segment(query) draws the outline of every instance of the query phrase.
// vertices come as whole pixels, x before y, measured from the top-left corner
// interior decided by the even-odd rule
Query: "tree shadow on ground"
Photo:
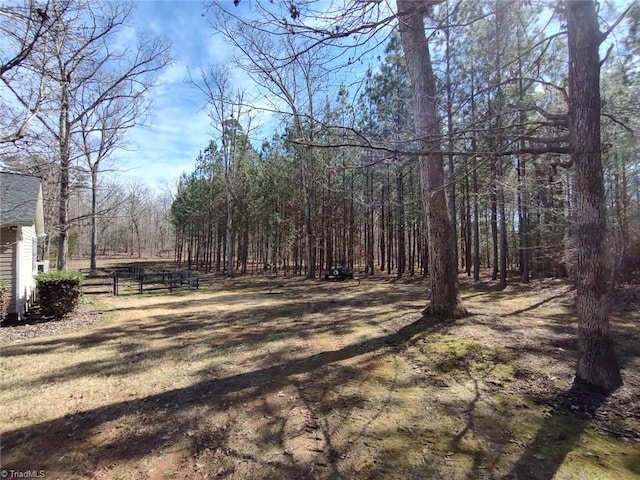
[[[101,346],[109,347],[108,354],[74,363],[27,381],[17,380],[16,387],[35,387],[82,378],[132,375],[168,361],[181,362],[187,355],[194,359],[193,353],[197,348],[199,357],[203,355],[213,358],[237,348],[264,346],[280,339],[303,339],[325,334],[338,338],[350,333],[364,323],[385,329],[386,316],[398,312],[403,300],[409,301],[405,293],[367,301],[366,292],[360,292],[341,303],[326,297],[315,303],[296,306],[278,304],[249,306],[241,312],[213,313],[205,309],[177,318],[172,314],[154,315],[153,321],[139,320],[101,328],[82,335],[42,339],[5,347],[2,352],[5,357],[35,355],[62,350],[70,351]],[[302,347],[287,350],[267,349],[264,358],[254,357],[253,363],[259,365],[285,362],[304,353]],[[210,378],[212,371],[206,368],[196,373],[200,378]],[[307,317],[310,313],[322,314],[321,318]],[[369,316],[370,309],[375,309],[375,315]],[[4,387],[12,387],[8,381]],[[384,310],[380,309],[390,301]],[[199,303],[197,308],[205,308]]]
[[[313,300],[314,308],[323,308],[333,303],[337,305],[344,302],[349,303],[354,307],[366,305],[386,304],[404,302],[415,304],[416,290],[410,285],[402,285],[391,291],[387,290],[381,296],[372,296],[367,287],[379,285],[372,282],[363,284],[361,289],[358,284],[345,287],[337,287],[333,284],[315,281],[308,281],[308,283],[286,283],[286,289],[278,292],[282,297],[296,302],[302,305],[309,300]],[[164,294],[160,295],[148,294],[147,298],[151,296],[158,298],[158,302],[145,306],[149,309],[158,308],[176,310],[180,310],[186,307],[206,307],[229,303],[244,302],[247,294],[261,294],[266,297],[274,294],[272,283],[260,281],[251,281],[246,279],[242,282],[228,283],[217,283],[216,288],[198,291],[206,295],[212,292],[217,293],[212,297],[194,298],[194,291],[178,291],[171,294]],[[134,304],[129,306],[106,308],[104,312],[115,312],[136,310],[140,307]],[[225,294],[216,294],[222,290]],[[420,304],[424,306],[425,301]]]
[[[294,461],[287,452],[269,458],[247,449],[230,447],[227,441],[231,426],[241,422],[249,404],[264,403],[264,417],[275,415],[267,402],[287,390],[295,389],[312,416],[328,415],[338,407],[348,412],[368,408],[366,394],[359,391],[324,401],[347,380],[367,375],[369,357],[380,355],[390,362],[397,351],[413,345],[414,336],[426,332],[440,332],[451,326],[431,319],[421,318],[397,330],[312,355],[295,350],[295,358],[287,358],[288,352],[274,352],[251,363],[270,366],[214,379],[202,372],[203,379],[192,385],[82,411],[3,433],[3,469],[32,469],[35,457],[41,468],[63,474],[80,471],[82,478],[93,478],[95,465],[132,461],[141,462],[153,451],[188,439],[194,455],[205,455],[205,450],[224,450],[224,456],[215,457],[220,466],[217,475],[229,478],[256,478],[237,474],[229,462],[252,462],[263,467],[261,478],[351,478],[339,469],[339,454],[349,455],[349,447],[340,451],[333,445],[346,443],[319,421],[316,427],[301,427],[325,439],[327,448],[321,453],[327,474],[315,476],[309,473],[308,463]],[[235,321],[237,330],[225,340],[238,345],[244,343],[250,348],[279,335],[313,335],[335,329],[336,337],[366,318],[367,296],[356,296],[352,302],[336,302],[328,290],[317,305],[302,304],[293,313],[289,306],[276,305],[264,312],[283,323],[259,330],[260,307],[250,307]],[[580,415],[597,408],[595,401],[589,410],[568,394],[558,393],[556,398],[548,397],[543,401],[563,406],[554,409],[511,472],[512,478],[550,479],[563,463],[564,458],[577,444],[580,435],[591,421],[577,417],[570,405],[578,405]],[[196,307],[202,310],[179,319],[172,314],[155,316],[153,324],[124,324],[107,332],[112,338],[157,339],[170,343],[147,353],[148,357],[171,358],[184,352],[181,347],[197,333],[208,336],[205,326],[233,323],[234,318],[213,318],[205,312],[208,304],[203,302]],[[471,457],[474,466],[466,478],[487,478],[481,466],[486,459],[481,452],[468,448],[462,440],[466,433],[486,436],[499,451],[509,445],[497,432],[488,433],[488,423],[500,424],[502,419],[499,411],[486,413],[488,419],[481,419],[478,406],[487,401],[481,384],[473,377],[475,396],[452,406],[451,414],[467,424],[452,434],[449,449]],[[148,368],[139,354],[136,343],[122,344],[119,357],[106,364],[83,365],[78,369],[61,372],[61,379],[72,379],[80,375],[106,373],[119,375],[134,362],[134,368]],[[567,349],[563,355],[572,355],[576,345],[568,341],[575,333],[575,321],[568,315],[560,315],[531,343],[531,355],[549,355],[547,344],[557,341]],[[517,319],[518,325],[509,327],[500,317],[469,318],[465,322],[493,328],[497,335],[517,334],[527,328],[528,315]],[[261,445],[285,445],[284,430],[290,411],[283,409],[261,434]],[[374,450],[375,444],[368,451],[382,465],[365,478],[384,478],[397,463],[393,453]],[[70,339],[51,339],[55,348],[83,348],[100,342],[102,330],[90,332],[84,343],[79,336]],[[442,470],[426,461],[411,468],[404,478],[442,478]],[[370,441],[365,432],[380,415],[381,411],[372,413],[352,441]],[[295,317],[309,313],[326,314],[327,322],[294,322]],[[346,303],[353,311],[344,315],[345,323],[338,325],[333,321]],[[211,416],[223,412],[231,416],[221,424],[208,424]],[[80,450],[87,455],[80,463],[85,470],[74,470],[68,462],[81,457]],[[390,396],[380,403],[383,409],[395,409],[394,399]],[[398,294],[395,299],[408,305],[415,304],[410,295]],[[387,430],[376,426],[376,436],[397,434],[391,426]],[[388,299],[377,297],[373,301],[378,307],[388,302],[392,310],[397,305]],[[450,438],[448,431],[434,431],[438,440],[444,443]],[[541,463],[540,456],[551,465],[528,474],[530,468]],[[108,441],[99,441],[103,431],[118,428]],[[391,377],[387,391],[394,391],[401,384]],[[386,324],[380,322],[378,332]],[[637,347],[628,351],[637,354]]]
[[[580,444],[581,438],[602,404],[606,401],[610,394],[579,383],[574,382],[569,390],[560,394],[554,399],[550,399],[552,403],[552,410],[548,414],[538,430],[535,439],[529,444],[505,479],[511,479],[552,480],[565,461],[566,456]]]
[[[556,295],[548,297],[536,303],[520,309],[518,309],[512,312],[503,315],[507,316],[520,315],[520,314],[534,310],[548,303],[552,302],[557,299],[565,297],[565,293],[561,293]]]
[[[167,416],[175,418],[185,411],[201,407],[227,408],[230,403],[239,404],[253,400],[268,392],[272,392],[286,386],[292,376],[308,373],[330,364],[362,355],[366,353],[400,346],[422,331],[435,331],[442,324],[434,319],[421,318],[393,333],[372,338],[337,350],[324,352],[261,369],[222,378],[200,382],[185,388],[178,388],[142,398],[123,401],[84,411],[3,433],[3,469],[16,470],[34,469],[33,452],[38,452],[40,464],[37,468],[46,470],[58,462],[60,458],[70,454],[78,443],[90,442],[91,436],[100,432],[101,427],[126,417],[144,418],[148,428],[126,434],[120,441],[125,445],[140,445],[140,449],[118,449],[116,445],[110,444],[93,447],[91,455],[95,458],[107,457],[118,462],[118,455],[123,458],[139,457],[167,442],[167,424],[158,420]],[[171,436],[180,437],[190,428],[190,424],[176,421]]]
[[[315,301],[309,303],[305,298],[289,294],[293,303],[267,305],[254,304],[243,295],[223,295],[220,300],[211,298],[191,299],[186,298],[182,301],[170,300],[145,306],[146,311],[158,307],[164,310],[200,309],[179,317],[172,314],[154,315],[154,323],[150,325],[137,321],[115,326],[105,326],[88,334],[51,338],[36,339],[26,344],[4,347],[2,354],[6,357],[30,354],[40,354],[63,348],[87,348],[103,343],[141,333],[154,339],[163,338],[172,339],[178,335],[200,330],[205,326],[227,325],[233,323],[237,324],[244,330],[248,330],[247,337],[252,335],[250,330],[253,325],[262,321],[263,317],[284,319],[311,314],[324,314],[327,318],[327,323],[316,328],[341,328],[362,320],[361,315],[366,309],[385,307],[390,312],[404,308],[417,309],[422,304],[417,304],[414,299],[415,292],[409,291],[391,292],[371,298],[369,291],[353,292],[350,298],[334,298],[331,294],[317,295]],[[242,324],[237,320],[238,312],[222,313],[207,310],[207,308],[231,302],[242,304]],[[338,315],[347,313],[354,314],[352,319],[344,319],[340,326],[328,320]],[[297,330],[309,329],[309,325],[301,323],[297,326],[292,326],[291,334],[295,335]],[[104,311],[140,310],[140,305],[129,307],[108,309]]]

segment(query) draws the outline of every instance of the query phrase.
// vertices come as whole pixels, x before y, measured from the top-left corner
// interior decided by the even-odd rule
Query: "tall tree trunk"
[[[314,220],[313,209],[314,207],[312,173],[310,170],[311,152],[305,147],[301,147],[301,159],[302,189],[304,205],[304,218],[306,246],[306,278],[311,279],[315,278],[316,258]],[[301,126],[298,130],[301,132]]]
[[[454,150],[453,125],[453,92],[451,76],[451,48],[448,3],[446,4],[447,12],[447,27],[444,29],[446,46],[445,54],[446,100],[447,131],[448,145],[448,183],[450,215],[451,221],[453,242],[455,246],[454,251],[456,266],[458,262],[458,255],[457,242],[458,240],[456,206],[456,193],[455,170],[453,148]]]
[[[388,206],[387,225],[386,230],[387,234],[387,238],[386,242],[387,246],[387,252],[386,256],[387,260],[387,274],[390,275],[392,270],[393,254],[393,242],[394,238],[393,225],[393,217],[392,196],[390,176],[390,170],[387,165],[386,174],[386,186],[388,195],[387,202]]]
[[[241,270],[242,274],[247,274],[247,268],[249,253],[249,226],[244,224],[242,241],[241,258],[240,257],[241,265]]]
[[[90,244],[90,271],[95,272],[97,268],[97,193],[98,183],[97,178],[98,174],[97,169],[97,164],[95,168],[91,168],[91,237]]]
[[[473,189],[474,193],[473,198],[473,230],[474,228],[473,237],[473,277],[475,282],[479,282],[480,278],[480,225],[479,212],[477,171],[478,167],[477,162],[477,155],[474,155],[473,160]]]
[[[575,230],[577,257],[578,356],[576,380],[607,390],[613,390],[623,383],[610,335],[607,299],[607,270],[605,256],[606,211],[601,150],[600,125],[600,68],[598,51],[602,38],[598,25],[594,1],[577,1],[565,2],[568,24],[569,80],[569,110],[570,142],[575,171],[574,175],[576,191],[576,221]]]
[[[332,268],[332,247],[331,242],[332,238],[330,230],[329,214],[328,213],[330,209],[330,201],[328,198],[331,187],[330,174],[328,173],[326,177],[326,183],[322,191],[321,200],[321,214],[319,230],[321,232],[323,248],[319,252],[318,262],[324,269],[328,269]]]
[[[464,249],[465,255],[464,257],[465,269],[467,276],[471,276],[472,251],[471,246],[471,218],[470,195],[469,168],[468,170],[468,157],[464,157],[464,169],[465,173],[464,184]]]
[[[498,157],[498,173],[499,179],[498,194],[498,198],[500,217],[500,223],[499,227],[500,235],[499,244],[500,272],[498,288],[502,290],[507,286],[507,263],[508,254],[507,231],[507,223],[506,219],[504,185],[503,162],[503,157]]]
[[[351,268],[353,268],[355,263],[355,248],[356,236],[355,213],[355,198],[354,200],[355,185],[354,174],[352,170],[350,177],[349,197],[348,232],[348,246],[347,251],[348,263]]]
[[[472,142],[473,160],[472,164],[473,172],[472,180],[473,186],[473,224],[474,228],[473,239],[473,272],[474,282],[479,282],[480,278],[480,251],[479,212],[478,197],[479,193],[478,188],[478,165],[477,144],[475,130],[472,134]],[[471,104],[472,124],[475,124],[475,78],[472,73],[471,82]]]
[[[517,155],[517,181],[518,227],[519,241],[518,245],[519,251],[519,264],[522,281],[524,283],[529,283],[530,278],[529,267],[528,232],[528,199],[526,169],[526,154]],[[519,56],[518,57],[518,99],[523,105],[525,101],[525,91],[523,81],[522,67],[523,60],[520,54],[522,50],[521,44],[522,34],[520,27],[518,27],[518,35],[517,40]],[[527,119],[527,115],[523,109],[519,109],[518,113],[519,129],[519,133],[522,137],[519,143],[522,150],[526,146],[526,142],[524,138],[524,125]]]
[[[225,256],[226,262],[226,276],[234,276],[235,271],[234,264],[234,227],[233,223],[235,206],[229,186],[227,186],[227,207],[225,227],[226,245],[226,252]]]
[[[499,269],[499,256],[498,233],[498,224],[497,205],[498,201],[496,173],[496,160],[494,156],[492,160],[492,178],[490,188],[490,220],[492,244],[492,280],[497,280]]]
[[[396,222],[397,244],[397,278],[401,279],[405,271],[406,261],[405,234],[404,196],[404,182],[402,170],[402,166],[398,166],[396,173],[396,199],[397,203],[396,208]]]
[[[420,167],[427,224],[428,252],[431,293],[430,303],[427,313],[453,319],[466,314],[459,295],[456,259],[454,249],[456,245],[452,238],[452,228],[445,189],[444,159],[438,143],[441,137],[440,126],[437,111],[436,83],[431,61],[428,42],[425,34],[424,16],[428,11],[423,7],[429,4],[410,0],[397,0],[401,40],[414,93],[414,118],[417,137],[420,143]]]
[[[138,258],[141,258],[141,246],[140,233],[140,229],[137,221],[134,221],[133,223],[136,236],[138,254]],[[131,253],[133,256],[133,241],[132,243]]]
[[[69,202],[70,192],[70,134],[69,107],[69,91],[68,83],[63,82],[61,86],[61,107],[59,119],[60,171],[60,177],[59,182],[60,186],[59,209],[58,214],[59,229],[57,251],[57,270],[66,270],[68,261]]]
[[[373,275],[375,272],[374,264],[375,252],[375,242],[374,231],[375,227],[373,197],[374,197],[373,190],[373,175],[369,168],[366,172],[367,184],[367,192],[366,196],[367,200],[367,208],[366,212],[367,220],[367,236],[366,259],[367,265],[365,271]]]
[[[381,272],[384,272],[386,265],[385,261],[386,247],[386,215],[385,204],[386,192],[384,184],[382,185],[381,200],[381,212],[379,220],[379,242],[380,260],[379,264]]]
[[[519,258],[520,272],[523,283],[529,283],[530,278],[528,236],[528,198],[526,182],[526,157],[520,154],[517,159],[518,193],[518,210]]]
[[[415,216],[416,209],[415,202],[417,198],[415,183],[414,165],[412,161],[409,166],[409,175],[410,201],[412,206],[411,210],[412,214],[412,218],[410,230],[410,236],[411,240],[409,249],[410,253],[410,260],[409,267],[411,276],[415,276],[415,265],[417,260],[419,266],[419,243],[418,227],[419,223]]]
[[[68,162],[65,164],[61,162],[60,169],[60,188],[59,211],[59,229],[57,249],[57,270],[66,270],[68,262],[68,234],[69,228],[68,217],[69,195],[69,167]]]

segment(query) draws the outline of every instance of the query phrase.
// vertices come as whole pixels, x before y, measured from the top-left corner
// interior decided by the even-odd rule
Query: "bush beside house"
[[[83,276],[80,272],[74,271],[52,271],[36,275],[38,301],[43,315],[52,316],[59,320],[65,315],[74,311],[78,304],[82,291]]]

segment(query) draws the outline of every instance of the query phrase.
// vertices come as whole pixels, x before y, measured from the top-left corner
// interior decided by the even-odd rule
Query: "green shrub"
[[[37,282],[38,302],[44,315],[53,316],[57,319],[61,318],[66,314],[72,312],[76,307],[82,292],[83,275],[77,271],[52,271],[37,275],[35,278]]]
[[[7,281],[0,279],[0,324],[6,317],[8,312],[9,302],[9,285]]]

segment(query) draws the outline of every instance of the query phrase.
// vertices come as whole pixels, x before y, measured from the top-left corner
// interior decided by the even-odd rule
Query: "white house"
[[[44,237],[44,224],[43,201],[41,182],[38,177],[27,175],[0,172],[0,278],[8,283],[10,297],[9,301],[8,318],[20,319],[28,309],[35,295],[35,283],[34,276],[37,272],[37,245],[38,237]]]

